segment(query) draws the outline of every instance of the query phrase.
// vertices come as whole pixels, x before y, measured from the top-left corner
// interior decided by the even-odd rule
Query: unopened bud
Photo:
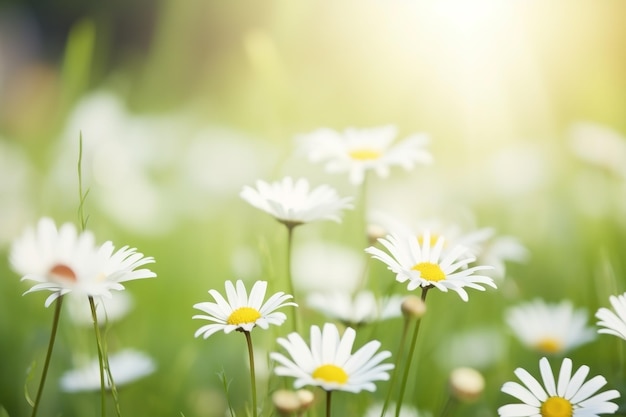
[[[410,295],[405,297],[401,305],[401,310],[403,315],[408,318],[421,318],[425,314],[426,310],[426,304],[421,298],[414,295]]]
[[[465,402],[470,402],[479,398],[483,391],[485,384],[484,378],[481,373],[474,369],[466,367],[461,367],[453,370],[450,375],[449,383],[452,395],[459,400]]]
[[[300,402],[300,412],[304,411],[311,407],[315,399],[314,393],[311,391],[305,389],[301,389],[295,392]]]
[[[274,405],[276,409],[279,413],[281,415],[287,416],[299,411],[301,406],[301,402],[298,396],[295,392],[288,390],[276,390],[272,395],[272,400]]]

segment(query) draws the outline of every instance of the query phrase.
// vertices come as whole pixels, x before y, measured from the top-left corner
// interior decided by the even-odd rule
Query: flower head
[[[582,365],[572,376],[572,361],[568,358],[563,359],[557,380],[555,380],[549,361],[544,357],[539,362],[543,385],[523,368],[516,368],[515,373],[524,386],[516,382],[506,382],[502,387],[501,391],[519,399],[522,403],[504,405],[497,410],[500,417],[523,417],[530,416],[553,417],[592,417],[602,414],[612,414],[618,409],[618,405],[609,401],[620,396],[619,391],[611,390],[596,394],[595,393],[606,384],[606,379],[601,376],[596,376],[585,382],[587,376],[589,372],[589,367]]]
[[[336,291],[323,293],[318,292],[310,294],[307,298],[307,304],[312,308],[323,313],[330,318],[336,319],[348,325],[357,325],[401,316],[401,305],[403,297],[398,295],[377,299],[375,295],[370,291],[365,290],[359,292],[353,296],[347,292],[341,291]]]
[[[341,210],[352,208],[351,197],[340,198],[334,189],[326,185],[322,185],[311,189],[308,181],[303,178],[294,181],[291,177],[285,177],[280,181],[269,183],[260,180],[256,181],[256,189],[246,185],[239,195],[253,206],[267,212],[281,222],[290,225],[295,225],[320,220],[332,220],[340,223]]]
[[[310,348],[298,333],[291,333],[285,338],[280,338],[276,341],[286,349],[292,359],[288,358],[282,354],[274,352],[270,354],[270,358],[278,362],[279,366],[275,367],[275,374],[282,376],[290,376],[296,378],[293,386],[297,389],[307,385],[318,386],[327,391],[338,390],[357,393],[363,390],[375,391],[374,381],[390,379],[387,371],[393,368],[393,364],[380,363],[392,355],[387,351],[376,352],[382,344],[378,340],[370,341],[353,354],[351,352],[356,334],[355,330],[347,327],[342,337],[334,324],[326,323],[322,330],[317,326],[311,326],[310,337]]]
[[[109,355],[109,364],[111,373],[116,386],[120,386],[128,384],[134,381],[151,374],[156,370],[156,366],[152,358],[141,352],[133,349],[126,349]],[[96,391],[100,389],[100,370],[98,360],[94,359],[83,366],[66,372],[61,376],[60,383],[61,389],[66,392]],[[105,379],[106,387],[110,389],[110,383],[107,377]]]
[[[41,218],[36,229],[29,229],[13,243],[10,255],[10,261],[14,270],[23,276],[21,280],[30,280],[38,283],[24,293],[46,290],[53,292],[46,300],[45,307],[49,306],[59,296],[72,292],[93,297],[111,297],[110,290],[124,290],[122,282],[143,278],[156,277],[155,273],[147,269],[136,269],[146,264],[155,262],[152,257],[145,257],[134,248],[124,247],[114,252],[114,245],[109,241],[98,247],[92,233],[88,231],[79,233],[71,223],[65,223],[59,229],[50,218]]]
[[[600,308],[595,315],[599,320],[596,325],[604,327],[598,330],[598,333],[611,334],[626,340],[626,293],[616,296],[610,296],[609,299],[612,306],[615,312],[612,311],[607,308]]]
[[[413,290],[419,287],[427,288],[435,287],[444,292],[451,290],[456,291],[465,302],[469,299],[464,287],[472,288],[482,291],[486,289],[479,284],[488,285],[496,289],[495,284],[491,278],[475,274],[476,271],[491,269],[490,266],[468,266],[476,259],[469,255],[463,246],[457,246],[443,253],[445,239],[439,236],[433,246],[431,243],[430,232],[425,231],[421,240],[412,234],[392,234],[378,241],[385,247],[389,253],[372,246],[365,251],[386,264],[388,268],[396,274],[396,280],[400,282],[409,281],[408,289]]]
[[[564,353],[594,339],[596,334],[591,327],[587,327],[587,311],[583,309],[575,309],[571,301],[565,300],[557,304],[552,304],[539,299],[507,309],[505,314],[506,322],[519,340],[529,348],[547,354]]]
[[[392,143],[397,134],[396,126],[383,126],[369,129],[362,129],[348,128],[342,133],[330,129],[324,128],[296,137],[300,150],[314,163],[320,162],[325,163],[325,167],[328,172],[348,172],[351,184],[360,185],[364,180],[366,172],[372,170],[382,177],[388,176],[391,166],[401,166],[407,170],[412,169],[416,163],[431,163],[432,155],[423,148],[430,141],[426,134],[414,134],[393,146]]]
[[[285,306],[298,306],[294,302],[284,302],[293,297],[282,292],[276,293],[263,303],[267,287],[267,281],[256,281],[248,295],[242,280],[238,280],[235,287],[231,281],[225,281],[227,300],[216,290],[208,290],[216,302],[204,302],[198,303],[192,306],[208,315],[194,315],[192,319],[204,319],[215,323],[202,326],[195,333],[195,337],[203,335],[204,339],[221,330],[227,333],[237,330],[250,332],[256,325],[266,330],[270,324],[281,325],[287,319],[284,313],[274,311]]]

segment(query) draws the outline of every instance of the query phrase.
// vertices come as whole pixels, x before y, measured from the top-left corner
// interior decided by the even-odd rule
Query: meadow
[[[30,416],[44,366],[57,300],[43,304],[54,291],[23,294],[33,286],[10,260],[16,241],[43,218],[92,232],[98,245],[111,240],[117,250],[127,245],[155,261],[144,266],[157,276],[125,282],[123,291],[113,291],[99,326],[107,354],[125,353],[127,361],[113,373],[117,399],[106,389],[103,403],[97,367],[88,378],[72,382],[67,373],[97,359],[98,352],[87,298],[65,294],[38,416],[327,416],[327,391],[317,383],[304,385],[315,399],[282,414],[275,405],[293,401],[294,377],[278,375],[276,353],[290,357],[278,340],[296,330],[308,344],[311,326],[334,325],[342,335],[355,329],[354,351],[376,339],[395,368],[374,382],[375,391],[347,392],[333,384],[332,416],[381,416],[373,408],[403,398],[402,416],[498,416],[498,408],[521,401],[501,390],[520,367],[540,380],[540,359],[546,356],[556,377],[565,357],[607,381],[600,391],[615,390],[622,394],[602,414],[626,415],[625,335],[600,333],[598,309],[616,309],[609,299],[626,291],[623,249],[626,242],[626,30],[621,23],[622,3],[487,1],[339,1],[185,2],[164,1],[77,5],[53,12],[44,3],[12,1],[0,6],[0,407],[0,416]],[[207,321],[191,317],[203,313],[193,306],[215,300],[209,289],[226,296],[225,282],[241,280],[249,292],[257,281],[267,281],[266,299],[281,291],[299,305],[277,308],[285,317],[263,327],[193,336]],[[302,195],[264,208],[250,194],[260,182],[278,183],[288,177],[332,190],[331,208],[305,220],[277,215],[275,207],[306,211],[317,206]],[[418,261],[399,272],[380,258],[392,233],[410,235],[422,252],[440,250],[441,260],[462,245],[447,276],[420,282]],[[485,277],[480,283],[443,286],[454,272]],[[256,398],[252,397],[247,335],[254,346]],[[406,296],[422,297],[426,304],[404,314],[400,306]],[[572,413],[540,409],[541,417],[564,417]],[[581,417],[596,415],[569,397]],[[459,368],[470,371],[468,379],[454,380]],[[367,294],[356,307],[349,304],[364,290]]]

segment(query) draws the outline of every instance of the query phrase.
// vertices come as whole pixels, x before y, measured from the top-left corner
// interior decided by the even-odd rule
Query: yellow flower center
[[[248,323],[253,323],[262,316],[256,309],[249,307],[240,307],[231,313],[226,322],[231,325],[238,325]]]
[[[75,273],[69,266],[62,264],[58,264],[51,268],[49,272],[53,279],[57,279],[63,281],[63,280],[76,282],[77,278]]]
[[[379,159],[381,156],[381,152],[376,150],[370,149],[356,149],[349,152],[349,156],[353,159],[362,161]]]
[[[446,277],[445,273],[442,270],[439,265],[433,263],[427,262],[422,262],[415,265],[410,269],[414,270],[419,271],[422,278],[429,281],[440,281],[445,279]]]
[[[540,411],[542,417],[573,417],[573,408],[571,403],[567,400],[561,397],[556,396],[554,397],[549,397],[541,406]]]
[[[547,337],[540,340],[535,344],[535,348],[540,351],[547,353],[557,353],[562,351],[563,347],[562,342],[552,337]]]
[[[316,379],[321,379],[327,382],[333,382],[343,384],[347,382],[348,376],[345,371],[341,368],[335,365],[330,364],[326,364],[321,366],[314,370],[312,376]]]

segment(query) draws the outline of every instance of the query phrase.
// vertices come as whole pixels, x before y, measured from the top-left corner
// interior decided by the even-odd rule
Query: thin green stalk
[[[286,266],[287,272],[288,290],[293,297],[296,298],[295,289],[293,283],[292,271],[292,267],[293,237],[295,227],[301,223],[292,223],[286,222],[287,230],[288,231],[287,240]],[[292,328],[294,332],[298,332],[298,326],[296,310],[296,306],[291,306],[292,320]]]
[[[101,397],[102,416],[106,417],[106,394],[105,373],[108,380],[114,402],[117,417],[121,417],[121,413],[117,391],[110,368],[108,357],[99,328],[95,303],[93,297],[89,296],[89,301],[97,344],[100,373]]]
[[[253,417],[257,417],[257,401],[256,386],[255,369],[253,349],[250,332],[245,330],[244,332],[246,339],[248,349],[250,366],[251,383],[252,405],[253,413]]]
[[[381,417],[384,417],[389,404],[395,382],[397,378],[398,372],[398,368],[400,360],[403,354],[404,347],[406,343],[406,339],[408,332],[408,328],[411,321],[411,316],[405,316],[401,338],[397,353],[395,359],[394,365],[388,390],[384,403],[383,408],[381,413]]]
[[[448,397],[442,411],[440,415],[440,417],[447,417],[453,415],[455,409],[458,404],[458,402],[453,396],[449,395],[448,396]]]
[[[31,417],[35,417],[37,413],[46,379],[54,344],[55,342],[63,299],[63,295],[60,295],[57,299],[53,319],[52,327],[43,369],[36,397],[31,415]]]
[[[414,331],[412,337],[411,343],[406,365],[405,365],[403,377],[399,395],[398,400],[396,404],[395,417],[399,417],[402,406],[403,399],[405,391],[412,359],[414,355],[417,338],[422,320],[422,318],[418,318],[416,321]],[[422,290],[421,298],[425,303],[426,296],[428,291],[431,287],[423,287]]]
[[[326,411],[326,417],[331,417],[331,406],[332,390],[328,390],[327,392]]]
[[[93,297],[89,296],[89,301],[96,338],[98,358],[100,374],[101,400],[101,413],[102,417],[106,417],[106,393],[104,375],[105,375],[104,370],[103,349],[102,348],[96,309]]]

